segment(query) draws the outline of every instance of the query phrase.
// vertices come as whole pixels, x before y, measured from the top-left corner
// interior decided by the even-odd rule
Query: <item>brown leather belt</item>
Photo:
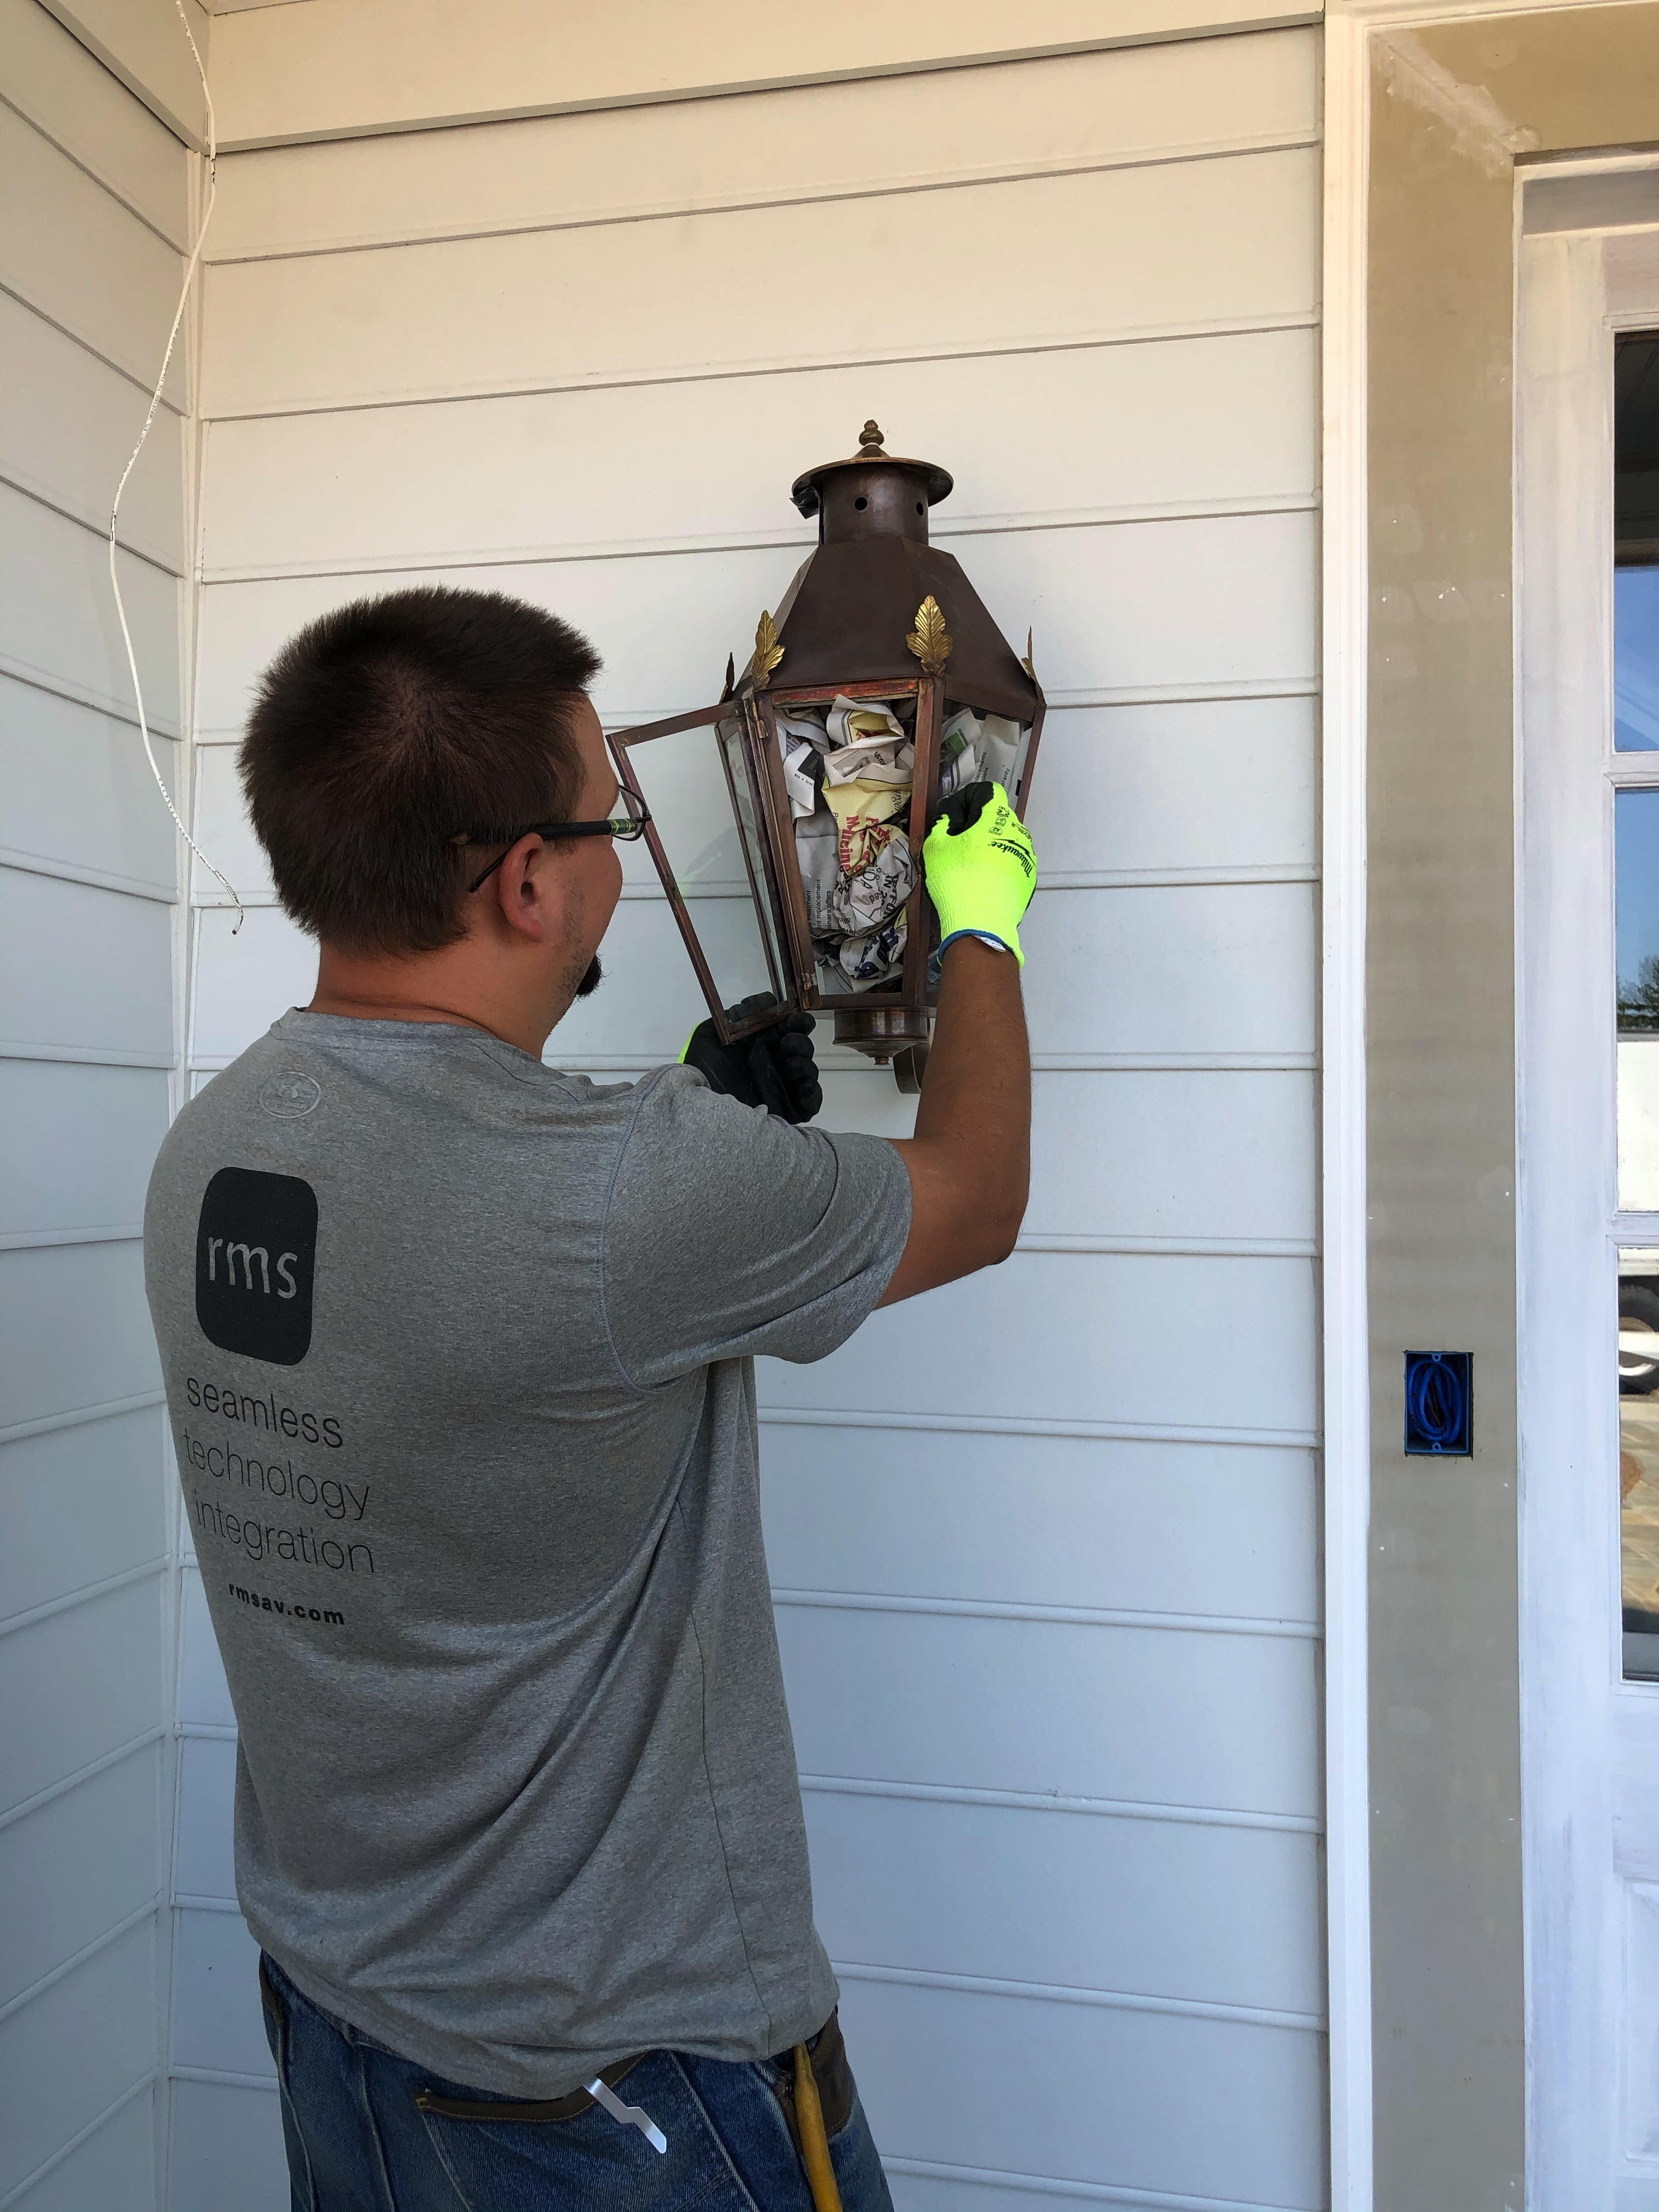
[[[583,2088],[556,2100],[535,2101],[473,2100],[447,2097],[424,2088],[415,2094],[414,2102],[422,2112],[466,2121],[523,2124],[555,2124],[577,2118],[597,2101]],[[823,2028],[808,2044],[827,2135],[834,2136],[850,2117],[854,2086],[836,2013],[833,2012]],[[798,2152],[801,2145],[795,2106],[792,2053],[784,2053],[775,2062],[780,2074],[774,2089]],[[602,2069],[598,2078],[614,2089],[647,2054],[638,2054]]]
[[[477,2101],[446,2097],[424,2088],[416,2093],[413,2100],[419,2110],[454,2119],[524,2124],[556,2123],[576,2118],[597,2102],[586,2089],[580,2089],[557,2100],[525,2102],[500,2100]],[[600,2070],[598,2078],[612,2089],[641,2062],[645,2054],[638,2054]]]

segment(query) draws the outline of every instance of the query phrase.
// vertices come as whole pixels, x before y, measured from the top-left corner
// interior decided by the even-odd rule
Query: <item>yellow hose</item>
[[[829,2149],[823,2112],[809,2051],[804,2042],[794,2049],[794,2098],[803,2163],[809,2183],[815,2212],[843,2212]]]

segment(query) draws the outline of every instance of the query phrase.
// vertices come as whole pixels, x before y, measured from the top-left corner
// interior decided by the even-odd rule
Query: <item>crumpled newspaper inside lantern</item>
[[[955,558],[928,544],[928,514],[952,489],[951,475],[932,464],[887,455],[872,421],[854,456],[808,471],[791,489],[796,507],[819,518],[819,542],[773,613],[762,612],[752,657],[740,678],[729,662],[724,697],[705,709],[609,734],[619,777],[646,800],[653,817],[646,838],[719,1030],[728,1042],[770,1019],[731,1011],[753,997],[835,1015],[836,1041],[896,1066],[902,1088],[918,1086],[934,998],[927,963],[939,933],[919,859],[927,825],[951,792],[977,780],[1000,781],[1024,815],[1045,707],[1030,662],[1006,641]]]

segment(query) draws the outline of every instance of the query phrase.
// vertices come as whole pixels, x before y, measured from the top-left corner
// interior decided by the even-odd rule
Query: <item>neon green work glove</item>
[[[931,964],[933,973],[945,950],[958,935],[976,935],[1011,951],[1022,969],[1024,963],[1018,929],[1037,883],[1033,842],[1000,785],[981,781],[966,787],[948,799],[925,840],[923,855],[926,885],[939,918],[941,941]]]

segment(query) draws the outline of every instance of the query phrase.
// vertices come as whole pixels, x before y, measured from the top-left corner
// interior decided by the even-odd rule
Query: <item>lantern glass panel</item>
[[[773,1006],[789,999],[769,891],[765,854],[744,743],[741,705],[734,701],[667,722],[611,733],[609,740],[621,779],[643,798],[652,815],[646,839],[718,1028],[726,1041],[765,1024],[765,1010],[735,1019],[732,1012],[744,1000],[760,996]]]
[[[938,788],[949,792],[977,780],[1000,782],[1023,817],[1032,748],[1033,724],[948,695],[944,703]]]
[[[904,943],[922,910],[911,857],[915,830],[925,816],[929,756],[915,754],[920,688],[915,679],[878,683],[850,678],[843,686],[776,687],[757,704],[777,821],[785,825],[783,902],[797,947],[797,988],[803,1003],[814,1009],[844,1011],[856,1005],[889,1003],[902,988]],[[827,764],[836,745],[834,709],[853,707],[875,710],[870,726],[855,736],[895,758],[878,769],[869,795],[875,802],[841,809],[868,818],[870,830],[842,837]],[[890,743],[878,728],[884,714],[898,726]],[[904,857],[896,873],[896,852]]]

